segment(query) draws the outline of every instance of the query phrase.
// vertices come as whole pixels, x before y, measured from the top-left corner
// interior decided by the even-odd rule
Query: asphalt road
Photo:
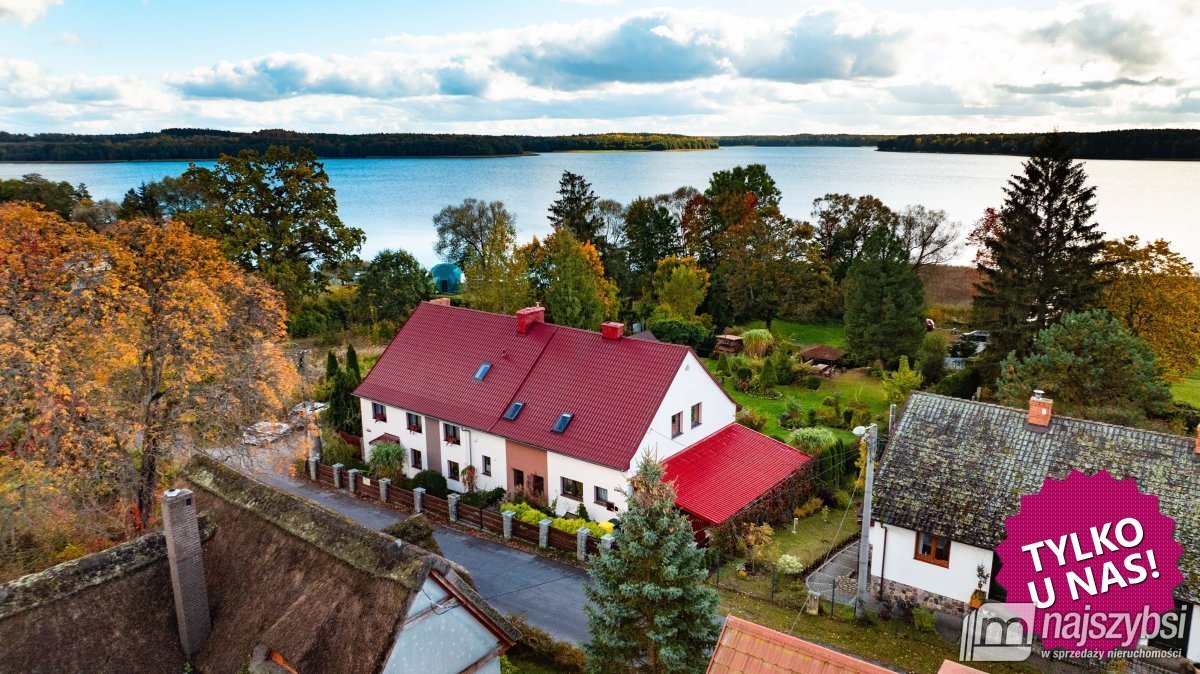
[[[583,608],[587,601],[583,591],[588,575],[576,567],[504,545],[500,543],[435,524],[435,537],[445,556],[468,570],[482,596],[497,609],[507,614],[521,614],[531,624],[544,630],[557,639],[578,644],[589,639],[586,615]],[[248,469],[244,461],[221,457],[236,468],[271,486],[315,502],[364,526],[379,530],[406,518],[405,514],[364,500],[317,486],[307,480],[292,478],[279,466],[258,465]]]

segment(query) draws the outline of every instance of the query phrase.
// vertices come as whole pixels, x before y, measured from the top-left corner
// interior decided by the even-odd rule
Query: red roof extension
[[[793,473],[813,458],[790,446],[739,424],[733,423],[664,461],[665,481],[676,481],[676,505],[687,512],[712,524],[718,524],[726,520]]]
[[[890,670],[782,633],[731,615],[727,617],[707,670],[708,674],[894,674]]]
[[[517,332],[515,316],[423,303],[417,307],[355,392],[358,396],[508,438],[515,441],[625,471],[638,450],[652,419],[689,350],[686,346],[631,339],[603,339],[600,333],[542,323],[533,325],[525,335]],[[552,426],[562,412],[575,415],[564,433],[552,433]],[[515,421],[504,420],[503,413],[514,400],[526,403]],[[483,362],[492,364],[482,382],[472,377]]]

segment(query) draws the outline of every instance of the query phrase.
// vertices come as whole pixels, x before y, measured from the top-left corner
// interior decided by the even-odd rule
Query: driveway
[[[505,614],[521,614],[531,624],[544,630],[556,639],[578,644],[588,641],[589,635],[586,615],[583,608],[587,601],[584,592],[587,574],[577,567],[507,546],[502,543],[434,524],[434,535],[445,557],[461,565],[469,571],[481,595],[493,606]],[[247,460],[246,453],[222,454],[214,452],[215,456],[236,469],[278,489],[317,503],[369,528],[380,530],[407,517],[404,513],[339,492],[320,487],[307,480],[289,477],[284,461]],[[248,456],[253,456],[267,450],[261,448]]]

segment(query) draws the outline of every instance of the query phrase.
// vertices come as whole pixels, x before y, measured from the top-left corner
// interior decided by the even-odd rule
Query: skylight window
[[[559,416],[551,430],[556,433],[563,433],[573,418],[573,414],[564,412]]]
[[[504,418],[511,421],[516,419],[525,405],[525,403],[517,401],[513,401],[508,408],[504,415]]]
[[[478,368],[473,377],[474,380],[482,382],[490,370],[492,364],[485,362],[480,364],[479,368]]]

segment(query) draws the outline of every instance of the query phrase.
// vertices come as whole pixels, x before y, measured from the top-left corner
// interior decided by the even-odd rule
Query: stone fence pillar
[[[506,540],[513,538],[513,523],[514,511],[502,511],[503,527],[503,536]]]
[[[587,557],[587,544],[590,534],[590,530],[586,527],[582,527],[577,531],[576,552],[578,561],[586,561]]]
[[[451,522],[458,522],[458,505],[460,497],[458,494],[452,493],[447,495],[448,515]]]
[[[363,472],[359,469],[351,469],[348,471],[349,485],[349,492],[353,495],[357,493],[357,488],[358,476]]]
[[[319,459],[316,457],[312,457],[307,460],[309,476],[312,481],[318,481],[318,467]]]
[[[426,492],[426,489],[422,487],[418,487],[413,490],[414,508],[414,512],[419,514],[423,512],[423,497]]]
[[[334,480],[334,487],[337,489],[341,489],[343,485],[342,482],[342,474],[344,467],[340,462],[332,466],[334,474],[333,476]]]
[[[549,529],[553,520],[544,517],[539,523],[539,546],[542,548],[549,548]]]
[[[391,478],[381,478],[378,482],[381,501],[386,503],[388,500],[389,490],[391,482]]]
[[[613,542],[614,538],[612,533],[607,533],[602,536],[600,540],[601,548],[605,550],[611,550],[613,546]]]

